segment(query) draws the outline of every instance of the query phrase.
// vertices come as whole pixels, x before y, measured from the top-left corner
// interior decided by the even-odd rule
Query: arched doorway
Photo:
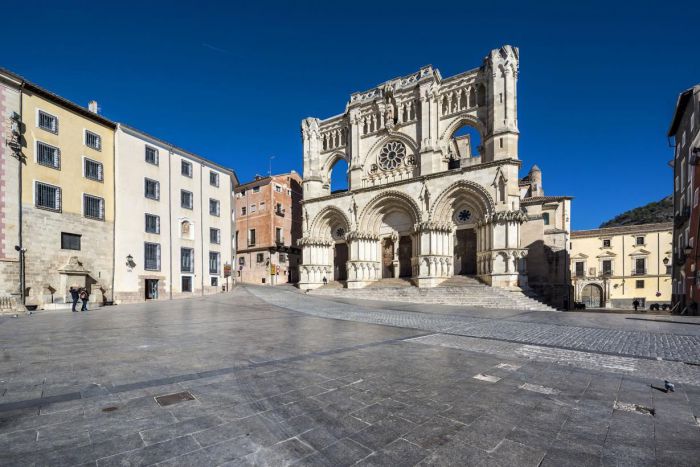
[[[603,308],[603,290],[599,285],[595,284],[589,284],[583,287],[581,294],[581,302],[585,304],[587,308]]]
[[[454,275],[472,275],[476,274],[476,251],[477,247],[476,238],[476,231],[472,228],[457,229],[455,233],[454,250]]]
[[[382,278],[394,278],[394,254],[395,246],[393,238],[385,238],[382,242]]]

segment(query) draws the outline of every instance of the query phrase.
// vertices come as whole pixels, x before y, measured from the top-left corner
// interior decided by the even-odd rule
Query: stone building
[[[672,223],[658,223],[577,231],[571,233],[571,275],[575,301],[583,303],[590,308],[632,308],[636,299],[644,309],[653,304],[667,304],[671,302]]]
[[[116,196],[115,277],[115,303],[142,301],[148,299],[167,299],[219,292],[227,282],[225,268],[233,263],[232,226],[232,189],[239,183],[233,171],[143,132],[119,123],[116,134],[116,184],[119,189]]]
[[[22,82],[19,78],[11,74],[0,71],[0,308],[12,308],[21,300],[20,293],[20,268],[18,247],[20,246],[20,208],[19,197],[20,161],[22,156],[20,118],[20,89]]]
[[[522,208],[524,195],[520,186],[518,150],[517,89],[519,50],[507,45],[490,52],[480,67],[446,78],[429,65],[410,75],[392,79],[370,90],[352,94],[343,113],[323,120],[308,118],[302,122],[303,152],[303,236],[299,243],[304,253],[300,273],[300,288],[317,288],[324,284],[322,279],[343,281],[348,288],[360,288],[385,277],[408,278],[419,287],[434,287],[453,275],[474,275],[491,286],[517,289],[528,285],[528,247],[535,242],[561,241],[557,233],[544,233],[543,214],[553,216],[558,229],[568,230],[569,218],[568,202],[561,208],[548,205],[569,200],[535,200],[532,219]],[[330,193],[330,181],[335,164],[343,159],[348,164],[348,192]],[[523,242],[526,230],[528,244]]]
[[[258,178],[235,188],[236,227],[235,232],[236,254],[237,258],[235,276],[240,282],[259,284],[269,284],[294,283],[298,281],[299,248],[295,245],[301,236],[301,178],[294,170],[289,173]]]
[[[112,299],[113,279],[114,193],[114,131],[116,124],[98,114],[97,103],[93,101],[88,108],[82,107],[36,85],[6,70],[1,70],[4,82],[13,81],[19,84],[19,106],[22,125],[22,152],[24,159],[21,181],[21,206],[22,244],[25,252],[25,291],[27,304],[50,308],[66,302],[70,285],[86,287],[94,304],[101,304]],[[8,230],[14,236],[18,231]]]
[[[668,137],[673,139],[675,148],[672,164],[674,172],[674,185],[673,198],[674,202],[673,285],[674,312],[697,314],[700,297],[700,279],[699,262],[700,252],[697,239],[700,234],[700,206],[700,83],[680,94],[668,133]]]

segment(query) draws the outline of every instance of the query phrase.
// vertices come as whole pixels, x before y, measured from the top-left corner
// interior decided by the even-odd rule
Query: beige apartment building
[[[235,188],[236,232],[236,271],[235,276],[240,282],[260,284],[269,284],[296,283],[298,279],[298,266],[300,258],[297,242],[301,235],[301,197],[301,177],[293,170],[289,173],[258,178]]]
[[[116,134],[117,159],[116,164],[116,185],[120,188],[116,196],[115,287],[115,302],[120,303],[141,301],[149,299],[168,299],[215,293],[226,288],[233,259],[232,230],[232,189],[239,183],[233,171],[136,129],[120,124]]]
[[[589,308],[632,308],[635,300],[639,301],[640,307],[648,309],[651,304],[667,304],[671,302],[672,283],[671,279],[672,257],[672,223],[651,224],[576,231],[571,233],[571,277],[576,302],[583,303]]]

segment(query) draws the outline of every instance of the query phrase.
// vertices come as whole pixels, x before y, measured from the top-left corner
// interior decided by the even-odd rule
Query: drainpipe
[[[112,305],[115,301],[115,287],[116,265],[116,231],[117,209],[116,210],[117,202],[116,179],[116,165],[117,143],[117,135],[120,130],[120,126],[118,123],[113,137],[113,156],[112,165],[113,174],[112,172],[113,194],[113,226],[112,265]]]
[[[24,125],[23,104],[23,93],[25,84],[23,81],[20,86],[20,106],[19,110],[20,118],[19,126],[20,134],[20,151],[18,155],[18,174],[19,178],[18,182],[19,216],[18,239],[20,267],[20,294],[22,306],[26,305],[26,282],[25,259],[25,253],[23,245],[23,205],[22,201],[23,191],[23,159],[21,150]]]
[[[171,161],[173,154],[172,147],[168,149],[168,188],[167,192],[168,196],[168,214],[169,236],[168,252],[169,256],[169,294],[169,299],[173,300],[173,283],[174,279],[173,272],[173,237],[172,212],[171,179]]]
[[[205,275],[204,273],[208,268],[208,263],[209,262],[205,263],[204,247],[204,228],[203,224],[204,216],[204,210],[203,187],[203,177],[204,167],[200,162],[199,166],[200,172],[200,232],[201,252],[202,260],[201,283],[201,295],[204,296],[204,279]]]

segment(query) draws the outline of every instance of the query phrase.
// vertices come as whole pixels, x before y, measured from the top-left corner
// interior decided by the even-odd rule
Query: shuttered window
[[[58,169],[60,168],[60,150],[56,147],[47,144],[42,142],[37,142],[36,155],[37,163],[46,166]]]
[[[36,182],[35,187],[35,203],[36,207],[55,211],[61,211],[61,189],[58,187],[46,184],[40,182]]]
[[[159,182],[157,181],[146,178],[145,180],[144,191],[145,197],[150,199],[159,200]]]
[[[90,159],[84,158],[84,175],[86,178],[98,181],[103,181],[103,164],[99,162]]]
[[[150,214],[145,214],[145,231],[149,233],[160,234],[160,220],[159,216]]]
[[[104,220],[104,199],[102,198],[90,195],[84,194],[83,197],[83,202],[84,216],[88,218],[100,220]]]
[[[94,133],[86,130],[85,133],[85,144],[89,147],[96,150],[101,150],[101,136]]]
[[[159,271],[161,266],[160,261],[160,244],[146,242],[144,245],[144,270]]]
[[[38,111],[38,127],[44,130],[57,134],[58,132],[58,118],[43,111]]]

